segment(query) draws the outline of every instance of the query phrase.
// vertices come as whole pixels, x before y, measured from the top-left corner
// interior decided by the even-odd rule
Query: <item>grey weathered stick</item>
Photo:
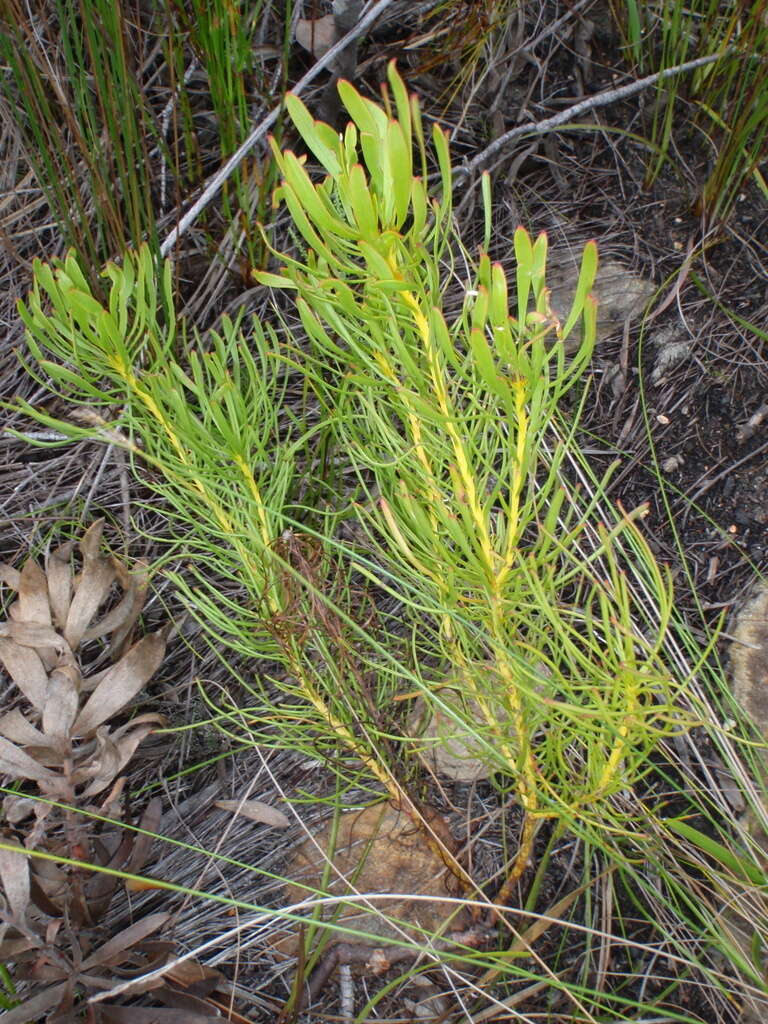
[[[167,256],[177,242],[206,207],[256,143],[268,132],[278,118],[282,105],[278,104],[259,124],[237,150],[207,182],[201,194],[162,243],[160,250],[162,256]],[[330,66],[336,57],[366,30],[392,2],[392,0],[378,0],[360,19],[354,27],[328,50],[299,81],[291,91],[298,96],[314,79],[320,71]]]
[[[522,136],[544,134],[594,109],[605,106],[632,95],[649,87],[664,79],[687,72],[721,59],[724,54],[713,54],[686,62],[650,75],[621,87],[605,90],[575,104],[556,115],[537,123],[518,126],[505,133],[465,164],[453,168],[454,177],[469,176],[473,174],[513,140]]]

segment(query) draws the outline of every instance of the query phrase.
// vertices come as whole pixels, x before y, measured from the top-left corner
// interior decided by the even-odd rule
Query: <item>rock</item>
[[[768,739],[768,586],[761,586],[741,608],[735,617],[731,632],[733,639],[729,652],[733,693],[738,704],[753,720],[759,728],[764,738]]]
[[[458,894],[458,881],[438,854],[427,843],[424,829],[419,827],[404,813],[387,801],[346,813],[299,846],[285,873],[291,881],[286,888],[288,903],[295,904],[312,898],[314,889],[337,897],[348,894],[369,894],[368,900],[357,899],[353,905],[329,907],[324,916],[326,920],[336,914],[336,922],[372,937],[403,938],[421,941],[418,929],[436,933],[448,926],[451,930],[467,927],[467,911],[447,899]],[[282,952],[295,955],[299,937],[293,933],[281,941],[279,947]],[[377,894],[396,894],[399,898],[377,899]],[[339,935],[342,940],[355,941],[353,936]],[[367,943],[362,935],[358,942]]]
[[[596,343],[603,341],[615,331],[622,328],[626,317],[637,321],[656,288],[653,282],[634,273],[618,261],[609,258],[599,261],[595,283],[592,293],[598,301]],[[568,256],[559,264],[557,254],[552,254],[546,283],[550,289],[550,306],[563,324],[569,315],[579,275],[579,264]],[[579,345],[581,335],[581,323],[577,324],[567,340],[567,346],[570,351]]]
[[[655,349],[655,356],[654,365],[650,377],[652,383],[658,385],[663,382],[667,373],[690,356],[693,345],[692,339],[675,325],[671,325],[661,329],[652,338]]]
[[[414,709],[409,719],[408,734],[423,739],[424,745],[421,754],[434,770],[458,782],[475,782],[489,777],[496,769],[489,757],[487,747],[478,741],[471,727],[457,722],[446,712],[438,708],[429,708],[424,698],[418,697],[414,704]],[[464,694],[461,690],[444,687],[437,693],[441,702],[453,708],[467,722],[477,723],[478,729],[487,734],[486,718],[477,700]],[[505,723],[513,746],[514,738],[508,712],[497,699],[488,702],[499,723]]]
[[[732,641],[729,652],[732,691],[739,706],[750,717],[761,733],[764,739],[768,740],[768,585],[759,586],[735,614],[730,630]],[[733,891],[727,891],[728,902],[722,911],[723,923],[732,942],[739,948],[746,959],[754,961],[756,950],[760,950],[762,933],[753,925],[758,912],[751,901],[759,898],[756,893],[746,896],[742,905],[734,899]],[[754,987],[746,995],[739,1024],[762,1024],[768,1014],[768,1001]],[[740,820],[741,829],[748,834],[765,856],[761,858],[763,871],[768,870],[768,838],[755,812],[749,808]],[[762,750],[763,762],[768,752]]]

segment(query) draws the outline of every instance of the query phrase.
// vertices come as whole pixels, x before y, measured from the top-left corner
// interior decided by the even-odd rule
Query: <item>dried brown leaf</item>
[[[47,626],[51,625],[50,609],[46,577],[39,565],[33,559],[28,559],[21,570],[18,590],[19,598],[16,605],[19,621]]]
[[[111,670],[112,666],[107,666],[107,667],[83,679],[80,688],[82,693],[88,693],[93,691],[99,684],[107,673]]]
[[[27,1024],[31,1021],[40,1019],[48,1010],[60,1001],[68,987],[68,982],[64,982],[50,987],[12,1009],[4,1011],[2,1019],[4,1024]]]
[[[115,578],[114,570],[108,561],[97,554],[91,554],[92,543],[85,545],[85,537],[80,548],[84,550],[85,562],[69,609],[64,636],[74,651],[79,646],[87,629],[103,603]],[[85,536],[91,533],[92,527]]]
[[[212,1008],[205,998],[192,993],[181,991],[169,986],[155,992],[155,998],[174,1008],[174,1012],[185,1014],[184,1023],[190,1019],[206,1019],[206,1014],[212,1013]]]
[[[0,771],[15,779],[26,778],[41,781],[51,781],[57,777],[51,772],[10,741],[0,737]]]
[[[226,982],[225,977],[216,969],[203,964],[196,960],[192,959],[182,961],[171,966],[165,976],[168,980],[186,989],[192,989],[199,994],[201,990],[211,991]]]
[[[17,851],[6,848],[0,848],[0,875],[8,904],[14,921],[19,923],[24,920],[30,899],[30,882],[28,857],[20,846]]]
[[[48,592],[53,621],[57,628],[63,631],[65,627],[70,607],[73,586],[71,562],[71,557],[75,542],[69,541],[48,554],[46,561],[46,571],[48,583]]]
[[[25,746],[26,753],[41,765],[53,768],[61,768],[64,761],[65,753],[55,739],[43,736],[43,745],[39,746],[30,744]]]
[[[16,937],[0,942],[0,962],[4,962],[10,960],[18,960],[26,953],[34,949],[38,949],[40,944],[33,936],[25,936],[21,937]],[[5,1015],[3,1015],[2,1020],[5,1021]]]
[[[46,894],[68,885],[68,875],[64,870],[52,861],[35,858],[33,865],[34,878],[45,888]]]
[[[138,746],[147,735],[154,731],[155,723],[139,726],[123,736],[116,742],[114,736],[104,738],[100,745],[100,750],[91,767],[82,777],[82,781],[89,777],[93,779],[83,792],[83,797],[91,797],[103,791],[129,762]]]
[[[58,801],[63,802],[68,801],[71,797],[71,786],[68,779],[58,771],[51,778],[38,781],[38,787],[42,795],[52,801]],[[36,835],[35,842],[38,842],[43,833],[41,828]]]
[[[162,800],[158,797],[154,797],[149,803],[145,809],[139,824],[140,831],[136,836],[126,870],[128,874],[138,874],[145,864],[159,830],[162,816]]]
[[[18,591],[20,584],[20,574],[18,570],[11,566],[5,563],[0,563],[0,582],[4,583],[14,591]]]
[[[49,679],[48,689],[43,710],[42,721],[43,730],[46,736],[63,741],[68,739],[79,708],[79,690],[80,674],[75,665],[53,670]]]
[[[72,780],[77,786],[91,779],[90,785],[83,791],[83,796],[94,795],[107,787],[112,781],[119,771],[120,763],[119,751],[109,734],[109,726],[102,726],[97,731],[96,737],[98,746],[97,752],[90,761],[72,773]]]
[[[89,698],[73,726],[73,735],[86,736],[126,706],[159,668],[165,653],[166,641],[164,634],[159,631],[148,635],[134,645],[103,677]]]
[[[108,871],[102,872],[97,871],[84,881],[83,893],[87,903],[91,920],[95,922],[101,920],[107,911],[121,880],[118,876],[118,872],[125,870],[133,843],[133,835],[125,834],[119,840],[115,849],[110,853],[99,840],[94,840],[93,862],[105,867]]]
[[[118,772],[123,770],[128,763],[132,758],[137,748],[146,737],[155,731],[156,723],[145,724],[133,729],[125,735],[116,740],[116,745],[119,757],[119,765]],[[93,790],[92,786],[89,786],[85,794],[89,796],[96,792],[101,790]]]
[[[6,639],[0,639],[0,660],[18,688],[36,709],[41,712],[44,702],[47,689],[48,678],[43,664],[39,656],[34,650],[20,646],[12,640]]]
[[[339,39],[334,16],[332,13],[315,19],[298,19],[296,23],[295,37],[300,46],[311,53],[317,59],[321,58]]]
[[[71,661],[71,653],[65,640],[56,632],[52,626],[18,620],[13,620],[0,624],[0,636],[11,639],[21,646],[35,648],[44,660],[47,653],[54,652],[59,657],[63,656]]]
[[[163,927],[172,916],[168,913],[162,912],[149,915],[119,932],[82,962],[81,969],[88,970],[94,967],[108,965],[111,961],[115,964],[121,963],[125,957],[126,951]]]
[[[39,800],[34,800],[32,809],[34,820],[32,827],[26,832],[24,840],[25,846],[29,849],[34,849],[38,847],[45,833],[45,827],[46,821],[54,812],[53,804]],[[45,787],[46,783],[40,783],[41,787]]]
[[[162,881],[149,878],[126,878],[124,884],[125,890],[129,893],[142,893],[159,889],[166,889]]]
[[[108,792],[104,797],[97,809],[97,812],[117,820],[121,817],[121,801],[122,795],[126,787],[127,779],[124,775],[114,781]]]
[[[2,806],[4,819],[11,825],[15,825],[28,818],[34,813],[37,802],[28,797],[7,795],[3,800]]]
[[[35,746],[45,747],[46,738],[36,727],[32,725],[18,709],[13,709],[0,719],[0,735],[22,747]]]
[[[288,828],[291,820],[280,810],[261,801],[248,799],[246,800],[221,800],[214,803],[217,808],[228,811],[253,821],[266,824],[276,828]]]
[[[80,549],[85,564],[100,556],[100,548],[105,522],[106,521],[102,518],[93,522],[83,535],[78,545]]]
[[[125,735],[138,727],[138,726],[151,723],[153,727],[158,726],[163,726],[167,723],[164,716],[156,712],[148,712],[134,717],[128,722],[114,730],[112,734],[112,739],[116,742]]]
[[[138,619],[144,604],[149,584],[148,566],[143,562],[137,563],[134,571],[128,571],[118,560],[113,560],[112,567],[116,577],[125,592],[118,605],[96,623],[87,629],[83,637],[84,641],[100,638],[112,633],[110,646],[113,653],[117,653]]]

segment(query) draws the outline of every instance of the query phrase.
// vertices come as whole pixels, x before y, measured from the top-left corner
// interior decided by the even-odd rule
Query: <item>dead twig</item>
[[[544,134],[575,119],[586,112],[608,105],[628,97],[666,79],[706,65],[721,59],[725,54],[719,53],[698,58],[673,67],[667,68],[621,87],[605,90],[576,103],[560,113],[535,124],[517,126],[499,137],[467,163],[452,169],[454,177],[470,177],[513,140],[522,136]]]

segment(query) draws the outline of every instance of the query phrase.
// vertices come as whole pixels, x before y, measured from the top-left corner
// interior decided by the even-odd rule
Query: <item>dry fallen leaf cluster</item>
[[[150,634],[130,645],[132,633],[145,599],[148,579],[144,565],[132,574],[115,559],[99,554],[103,522],[97,522],[87,531],[79,545],[83,566],[76,574],[72,567],[73,541],[61,546],[47,555],[45,571],[30,558],[20,571],[1,565],[0,579],[19,596],[10,606],[8,620],[0,624],[0,661],[17,687],[21,702],[0,719],[0,771],[12,779],[34,782],[41,796],[51,801],[82,802],[102,794],[112,784],[113,789],[100,805],[103,812],[118,800],[121,783],[115,781],[143,739],[162,721],[158,714],[143,714],[114,729],[107,722],[126,708],[155,673],[164,657],[166,641],[163,631]],[[33,814],[41,827],[53,809],[52,805],[9,796],[4,802],[5,817],[14,826]],[[112,660],[107,667],[86,676],[77,656],[81,646],[91,641],[104,641],[109,637],[106,652]],[[123,590],[122,599],[100,619],[98,615],[116,585]],[[35,826],[35,843],[44,829]]]
[[[26,982],[25,1000],[3,1017],[10,1024],[36,1019],[51,1010],[50,1019],[74,1019],[83,994],[163,963],[173,944],[150,938],[168,921],[168,914],[151,914],[110,938],[97,928],[120,884],[119,872],[138,874],[146,860],[160,820],[160,801],[152,800],[142,816],[139,832],[128,832],[93,817],[120,819],[124,771],[141,741],[163,721],[157,713],[130,715],[132,703],[160,666],[167,648],[165,631],[151,633],[134,642],[133,634],[147,595],[148,573],[143,563],[131,571],[115,558],[101,553],[103,522],[96,522],[76,544],[70,541],[47,554],[44,569],[31,558],[19,570],[0,565],[0,581],[16,595],[0,628],[0,662],[17,689],[13,705],[0,719],[0,769],[6,788],[0,837],[0,876],[5,899],[0,905],[0,962],[13,962],[15,979]],[[121,1021],[120,1007],[101,1004],[88,1010],[90,1020]],[[128,720],[114,727],[110,721],[119,715]]]

